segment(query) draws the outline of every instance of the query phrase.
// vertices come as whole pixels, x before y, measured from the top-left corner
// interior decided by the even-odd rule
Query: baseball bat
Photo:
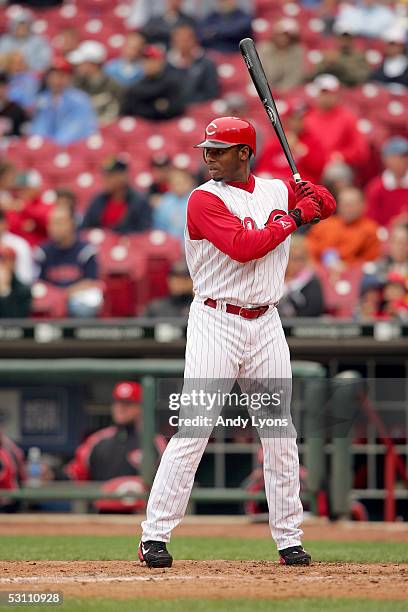
[[[239,48],[259,97],[274,129],[287,160],[293,176],[295,183],[303,182],[297,168],[284,131],[275,102],[254,42],[252,38],[245,38],[239,42]],[[317,216],[311,223],[316,223],[320,220]]]

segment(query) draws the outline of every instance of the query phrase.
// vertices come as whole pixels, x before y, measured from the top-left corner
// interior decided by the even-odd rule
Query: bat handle
[[[298,183],[303,182],[299,173],[294,173],[293,176],[295,183]],[[311,224],[315,224],[319,223],[320,219],[319,217],[315,217],[311,222]]]

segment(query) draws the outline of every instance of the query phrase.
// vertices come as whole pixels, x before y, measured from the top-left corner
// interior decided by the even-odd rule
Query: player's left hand
[[[311,198],[318,202],[319,196],[317,189],[316,189],[314,184],[309,181],[302,181],[295,184],[294,190],[297,202],[304,198]]]

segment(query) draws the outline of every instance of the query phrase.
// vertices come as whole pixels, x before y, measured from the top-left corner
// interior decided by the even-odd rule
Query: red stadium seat
[[[322,266],[318,266],[317,271],[322,287],[326,311],[336,317],[352,317],[359,300],[359,292],[362,273],[362,265],[349,266],[349,267],[341,273],[335,273]]]
[[[154,230],[141,234],[128,235],[130,248],[134,252],[144,253],[147,259],[147,270],[148,300],[160,297],[168,294],[168,288],[167,279],[171,266],[181,258],[182,252],[180,241],[173,237],[159,230]]]
[[[67,294],[66,290],[38,280],[33,286],[31,291],[32,295],[32,299],[31,314],[36,318],[64,318],[67,314]]]
[[[97,172],[96,174],[89,171],[85,171],[80,173],[70,184],[70,187],[76,195],[78,200],[78,211],[83,212],[85,211],[92,197],[97,193],[102,190],[103,185],[101,176]]]
[[[80,141],[71,145],[67,148],[67,152],[77,158],[83,157],[84,161],[84,166],[91,170],[99,170],[101,166],[106,160],[106,159],[115,155],[119,152],[118,142],[113,138],[107,135],[99,134],[93,134],[85,140]]]
[[[36,165],[41,173],[45,176],[48,181],[56,187],[69,187],[81,173],[87,170],[86,161],[82,156],[76,158],[65,151],[60,151],[50,160],[38,160]]]
[[[110,304],[110,316],[133,316],[140,313],[149,299],[147,277],[147,261],[143,251],[134,249],[128,236],[122,236],[117,239],[116,244],[110,248],[101,248],[98,257],[102,276],[106,285],[107,298]]]

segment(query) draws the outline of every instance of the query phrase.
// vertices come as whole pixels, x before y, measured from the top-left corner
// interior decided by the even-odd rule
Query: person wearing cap
[[[143,65],[144,75],[142,79],[130,87],[125,94],[121,110],[122,115],[138,116],[151,120],[161,120],[170,119],[182,115],[185,108],[185,103],[183,94],[184,84],[179,74],[168,65],[165,52],[159,46],[147,45],[143,52]]]
[[[169,190],[169,180],[172,164],[170,157],[165,153],[158,153],[151,158],[150,167],[151,174],[153,179],[148,191],[149,195],[149,203],[153,208],[159,201],[161,196]]]
[[[214,10],[198,22],[198,35],[201,42],[205,48],[224,53],[239,53],[239,43],[241,39],[252,36],[252,17],[250,13],[241,9],[238,0],[217,0]]]
[[[190,306],[193,299],[192,282],[185,259],[183,259],[173,265],[168,276],[168,283],[169,295],[165,297],[156,299],[149,303],[142,316],[153,318],[162,317],[187,317],[189,312]]]
[[[280,115],[285,127],[285,132],[299,172],[304,179],[314,182],[319,182],[326,161],[326,157],[319,139],[312,133],[305,128],[304,119],[307,109],[305,104],[300,101],[294,101],[289,103],[285,103]],[[278,140],[274,134],[265,144],[255,166],[256,173],[266,177],[287,179],[291,177],[291,171]]]
[[[378,224],[364,215],[365,205],[363,194],[357,187],[347,187],[341,191],[338,197],[338,210],[336,215],[327,220],[327,223],[313,226],[307,234],[307,244],[311,255],[315,263],[324,265],[337,270],[342,270],[348,266],[377,260],[381,251],[380,241],[377,235]]]
[[[406,29],[401,27],[394,27],[384,33],[382,37],[386,44],[383,61],[370,75],[369,80],[389,85],[396,84],[408,87],[408,58],[406,45],[408,40],[408,35]]]
[[[381,225],[387,227],[399,216],[407,218],[408,214],[408,139],[401,136],[396,136],[388,140],[384,145],[382,151],[382,157],[384,168],[383,172],[378,176],[373,178],[367,185],[365,191],[367,206],[366,214],[370,218],[374,220]]]
[[[175,168],[171,170],[169,178],[169,190],[157,201],[153,211],[152,225],[154,229],[159,229],[179,239],[182,245],[184,241],[184,233],[188,199],[191,192],[196,184],[194,177],[188,170]]]
[[[132,381],[120,381],[113,387],[111,408],[112,424],[91,434],[77,448],[73,459],[65,466],[63,474],[57,476],[62,479],[67,478],[76,481],[96,481],[105,483],[101,490],[111,493],[127,490],[134,491],[145,491],[146,487],[140,475],[142,455],[141,446],[141,433],[142,389],[139,383]],[[120,500],[106,500],[100,499],[94,505],[99,512],[139,512],[144,509],[145,504],[144,500],[138,500],[132,503]],[[158,456],[163,452],[166,442],[163,436],[157,435],[154,440]]]
[[[183,11],[183,0],[164,0],[161,12],[150,17],[142,28],[142,32],[150,44],[154,44],[161,45],[167,48],[170,46],[170,42],[174,29],[184,25],[188,26],[194,29],[196,25],[194,18]]]
[[[107,74],[105,72],[103,66],[107,56],[106,49],[102,43],[92,40],[87,40],[82,42],[77,49],[68,55],[68,60],[74,67],[74,74],[73,85],[88,95],[98,116],[99,122],[103,124],[109,123],[115,119],[118,115],[123,92],[123,88]]]
[[[387,6],[385,2],[381,2],[377,0],[358,0],[358,2],[347,2],[339,4],[339,10],[337,14],[336,24],[348,23],[352,23],[355,30],[356,35],[376,38],[380,38],[383,32],[392,26],[397,20],[397,13],[389,6]]]
[[[316,101],[314,106],[305,117],[305,128],[320,140],[326,157],[326,163],[337,161],[342,161],[349,165],[357,171],[365,165],[369,158],[369,150],[368,143],[365,137],[358,129],[356,115],[341,103],[340,88],[340,82],[336,76],[329,74],[323,74],[316,77],[312,84],[316,94]]]
[[[336,35],[336,46],[333,48],[322,50],[323,58],[317,65],[311,76],[313,78],[320,74],[328,73],[336,76],[343,85],[348,86],[353,86],[367,82],[370,69],[364,52],[356,46],[355,30],[352,23],[338,22],[334,26],[334,32]]]
[[[7,74],[3,72],[0,72],[0,137],[21,136],[23,127],[27,122],[29,118],[24,109],[17,103],[10,99],[8,89],[9,78]]]
[[[23,54],[30,69],[37,71],[43,71],[47,69],[51,62],[51,49],[47,40],[32,31],[33,15],[30,10],[19,7],[15,7],[11,15],[8,26],[8,32],[0,37],[0,55],[4,54],[8,54],[15,51],[19,51]]]
[[[283,18],[276,23],[272,30],[272,34],[270,40],[265,40],[259,43],[258,48],[259,53],[268,81],[272,87],[283,92],[300,85],[303,81],[305,48],[301,43],[299,39],[299,27],[297,21],[292,18]]]
[[[20,282],[17,278],[15,272],[16,253],[12,248],[0,243],[0,318],[25,318],[29,316],[31,301],[31,292],[30,287]]]
[[[127,160],[119,157],[107,160],[102,169],[104,185],[103,191],[93,197],[85,213],[82,225],[83,229],[95,227],[107,228],[120,233],[130,233],[143,232],[151,227],[151,210],[146,198],[130,186]]]
[[[183,94],[187,104],[203,102],[217,98],[220,92],[220,88],[217,70],[215,64],[211,58],[207,57],[199,43],[195,29],[190,24],[182,24],[173,29],[171,35],[171,46],[168,55],[169,64],[178,72],[184,84],[184,89]]]
[[[62,146],[66,146],[88,137],[97,131],[98,126],[97,117],[92,105],[92,101],[86,93],[72,86],[72,65],[63,58],[55,58],[46,76],[45,82],[46,88],[38,94],[30,129],[31,134],[47,138]]]
[[[140,474],[140,461],[141,457],[140,448],[140,436],[142,401],[142,389],[139,383],[131,381],[120,381],[113,387],[111,409],[112,425],[102,429],[90,435],[76,450],[74,459],[66,466],[65,471],[71,479],[81,481],[88,480],[103,481],[120,476]]]
[[[172,531],[181,521],[187,508],[197,469],[222,407],[193,401],[197,390],[206,397],[231,392],[237,379],[243,391],[251,396],[255,389],[273,393],[273,389],[281,389],[284,399],[279,403],[278,414],[287,416],[285,429],[276,434],[258,429],[264,451],[265,485],[268,500],[271,534],[278,548],[281,565],[310,565],[311,558],[301,545],[302,506],[299,494],[299,468],[296,435],[290,419],[290,389],[282,387],[283,380],[290,381],[291,373],[289,352],[276,306],[283,293],[284,277],[289,255],[290,236],[301,227],[315,221],[323,222],[335,212],[335,201],[325,187],[308,182],[270,180],[253,176],[249,159],[257,154],[256,129],[247,119],[234,117],[216,117],[206,126],[203,140],[196,145],[202,152],[210,179],[192,191],[188,201],[185,237],[186,260],[193,282],[194,297],[189,313],[183,391],[188,401],[182,403],[176,423],[169,421],[170,425],[180,425],[165,450],[151,489],[138,553],[139,559],[150,567],[172,567],[173,558],[167,548]],[[277,414],[270,404],[268,412],[270,418]],[[199,426],[192,418],[198,416]]]
[[[143,55],[143,49],[146,43],[146,39],[141,32],[130,32],[127,36],[122,48],[120,56],[112,59],[105,63],[104,70],[107,75],[122,87],[127,87],[139,81],[143,75],[142,59]]]

